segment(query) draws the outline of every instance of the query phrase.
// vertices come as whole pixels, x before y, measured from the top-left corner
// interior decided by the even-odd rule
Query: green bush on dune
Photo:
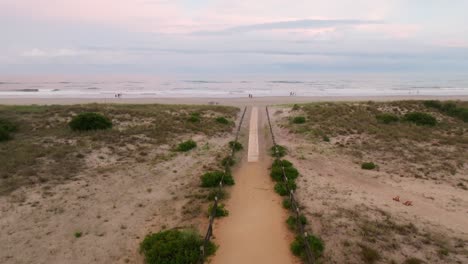
[[[277,158],[281,158],[287,155],[287,151],[286,147],[279,145],[275,146],[277,147],[273,146],[271,147],[270,151],[270,155]]]
[[[298,116],[293,118],[293,123],[296,124],[304,124],[306,122],[306,118],[302,116]]]
[[[196,263],[200,257],[200,247],[204,244],[204,240],[197,232],[190,230],[179,230],[171,229],[173,230],[168,230],[150,234],[146,236],[140,245],[140,253],[144,254],[145,263],[150,264],[158,263],[159,264],[179,264]],[[210,241],[205,249],[205,255],[212,255],[216,250],[216,246],[211,242]]]
[[[283,181],[283,171],[281,167],[279,166],[273,166],[271,170],[270,175],[275,181]],[[299,175],[299,173],[297,169],[293,167],[285,167],[284,170],[284,172],[287,178],[291,180],[295,180]]]
[[[456,104],[452,102],[449,102],[443,103],[439,101],[434,100],[430,100],[428,101],[424,101],[424,105],[429,108],[434,108],[450,116],[459,118],[465,122],[468,122],[468,108],[461,107]]]
[[[197,146],[196,142],[192,140],[188,140],[181,143],[177,146],[176,150],[182,152],[186,152],[191,150],[197,147]]]
[[[286,221],[287,224],[289,229],[291,230],[295,230],[297,227],[297,218],[294,216],[290,216]],[[299,219],[302,225],[306,225],[308,222],[305,216],[300,214]]]
[[[229,211],[226,209],[224,204],[218,204],[214,213],[214,216],[217,217],[224,217],[229,215]],[[210,205],[208,211],[208,215],[211,215],[213,212],[213,205]]]
[[[382,113],[384,114],[380,114],[376,115],[376,119],[380,122],[386,124],[394,123],[399,121],[399,117],[393,114],[387,113]]]
[[[429,114],[420,112],[413,112],[405,114],[404,119],[406,121],[411,122],[417,125],[424,126],[434,126],[438,123],[437,122],[436,118]]]
[[[235,160],[230,156],[228,156],[224,158],[221,162],[222,166],[233,166],[235,164]]]
[[[289,194],[288,189],[291,190],[296,190],[297,186],[294,180],[289,180],[287,183],[281,182],[276,183],[274,188],[275,192],[281,196],[285,196]]]
[[[216,121],[217,122],[221,124],[228,124],[230,123],[229,120],[224,117],[219,117],[215,119]]]
[[[319,238],[313,235],[309,235],[305,238],[308,242],[314,256],[316,258],[320,257],[323,253],[324,249],[324,245],[322,240]],[[291,250],[293,254],[303,259],[306,257],[305,249],[305,242],[303,238],[300,236],[296,236],[295,240],[291,243]]]
[[[6,141],[10,139],[11,139],[10,133],[4,129],[2,128],[0,128],[0,142],[2,141]]]
[[[215,171],[211,172],[208,172],[203,175],[202,175],[201,179],[202,183],[201,186],[204,187],[217,187],[221,181],[222,178],[223,180],[223,184],[228,185],[234,185],[234,180],[231,174],[229,174],[224,175],[224,173],[225,172],[219,171]],[[223,174],[224,176],[224,178],[223,179]]]
[[[364,162],[363,164],[362,162],[361,168],[365,170],[372,170],[376,168],[377,167],[376,164],[375,164],[372,162]]]
[[[230,141],[229,143],[229,147],[232,149],[234,149],[234,151],[239,151],[243,149],[243,148],[242,144],[236,141]]]
[[[112,123],[110,119],[98,113],[88,112],[86,113],[82,113],[74,117],[73,118],[69,124],[70,128],[75,131],[80,131],[101,130],[108,129],[112,128]]]
[[[0,142],[2,141],[6,141],[12,138],[11,133],[16,132],[17,130],[17,126],[12,122],[8,120],[1,118],[0,119]]]

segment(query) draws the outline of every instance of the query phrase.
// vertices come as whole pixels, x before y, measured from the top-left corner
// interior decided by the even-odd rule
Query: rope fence
[[[199,264],[203,264],[206,258],[205,249],[210,241],[213,235],[213,226],[216,213],[218,206],[218,197],[222,191],[223,186],[224,176],[230,172],[230,165],[228,161],[224,165],[224,172],[222,176],[218,186],[216,190],[216,194],[214,198],[214,201],[209,218],[209,222],[207,231],[205,236],[203,245],[200,248],[201,252],[200,257]],[[231,146],[230,154],[229,156],[230,160],[233,160],[236,151],[236,147],[238,140],[240,132],[247,108],[245,107],[238,126],[233,143]]]
[[[314,255],[311,249],[308,238],[307,240],[308,235],[307,230],[306,232],[305,227],[300,218],[301,218],[300,206],[294,195],[294,190],[289,188],[288,179],[285,171],[285,167],[281,158],[273,131],[268,107],[266,107],[266,110],[269,127],[274,149],[274,156],[277,161],[279,161],[281,166],[284,184],[289,194],[289,198],[291,206],[291,210],[292,210],[296,219],[297,229],[296,228],[297,235],[299,235],[304,243],[305,261],[308,264],[313,264],[315,261]]]

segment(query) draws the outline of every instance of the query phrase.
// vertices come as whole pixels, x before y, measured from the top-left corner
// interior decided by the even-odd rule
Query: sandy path
[[[231,213],[228,217],[219,221],[215,228],[216,243],[221,246],[211,263],[227,264],[232,263],[255,263],[284,264],[297,262],[290,252],[289,245],[292,239],[292,235],[287,229],[285,222],[287,215],[281,206],[281,198],[273,192],[273,184],[268,174],[268,168],[271,160],[266,154],[267,144],[264,137],[256,141],[249,141],[249,154],[251,149],[250,143],[258,145],[260,150],[257,162],[248,162],[244,159],[238,169],[233,172],[237,184],[233,187],[227,207]],[[265,114],[253,108],[251,119],[253,126],[257,127],[257,133],[249,132],[255,135],[265,135],[264,127]]]

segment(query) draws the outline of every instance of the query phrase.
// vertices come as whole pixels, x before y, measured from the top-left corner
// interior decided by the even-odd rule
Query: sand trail
[[[239,168],[233,172],[237,184],[232,188],[231,196],[226,206],[231,213],[228,217],[219,221],[214,230],[215,242],[220,246],[211,263],[220,263],[224,264],[237,263],[247,264],[254,263],[284,264],[298,262],[289,250],[289,245],[293,238],[291,233],[287,229],[285,222],[287,215],[281,206],[281,198],[273,192],[273,184],[268,173],[268,168],[271,160],[267,155],[265,138],[259,138],[258,135],[265,135],[264,128],[265,113],[254,107],[251,112],[251,118],[249,136],[254,138],[249,139],[248,158],[243,160]]]

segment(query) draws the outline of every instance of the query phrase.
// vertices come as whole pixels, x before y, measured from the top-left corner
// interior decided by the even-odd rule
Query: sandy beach
[[[240,98],[82,99],[0,99],[3,115],[19,121],[19,134],[5,144],[4,159],[11,157],[0,180],[2,184],[0,229],[5,235],[0,238],[0,262],[5,263],[103,263],[143,263],[143,257],[138,253],[140,241],[146,234],[172,228],[191,227],[205,233],[207,223],[208,191],[199,186],[199,176],[205,172],[219,169],[220,161],[227,152],[227,143],[233,137],[234,123],[239,122],[239,110],[233,107],[248,106],[248,114],[254,109],[254,118],[246,118],[239,141],[245,146],[232,172],[237,184],[227,190],[230,196],[225,204],[232,214],[215,222],[215,241],[220,247],[213,263],[230,263],[235,257],[247,263],[297,263],[288,248],[293,238],[285,223],[288,211],[281,207],[282,199],[274,193],[268,170],[271,159],[268,155],[271,137],[265,123],[265,105],[272,105],[274,131],[280,143],[291,151],[287,158],[300,170],[297,193],[309,222],[308,228],[324,240],[325,250],[322,260],[326,263],[361,263],[370,253],[372,258],[400,263],[413,258],[436,263],[462,263],[468,259],[465,249],[468,239],[468,231],[463,223],[466,219],[466,163],[463,159],[463,141],[457,136],[465,125],[458,120],[427,109],[441,122],[446,122],[425,142],[406,142],[397,153],[393,148],[399,145],[391,139],[383,152],[360,152],[363,138],[373,144],[380,143],[365,129],[379,127],[385,131],[384,125],[375,123],[373,112],[364,115],[371,123],[358,128],[352,126],[356,121],[363,122],[362,116],[352,117],[357,111],[408,111],[402,108],[422,109],[422,103],[414,100],[432,99],[468,101],[468,96],[452,97],[403,96],[399,97],[278,97]],[[107,133],[74,134],[69,131],[67,123],[74,114],[86,110],[107,113],[116,126]],[[334,110],[325,116],[311,110],[304,104],[301,110],[292,110],[291,104],[312,102],[352,102],[348,104],[321,104],[327,107],[350,107],[341,114]],[[335,118],[336,122],[326,123],[328,118],[297,127],[289,121],[299,114],[311,119],[316,116]],[[188,153],[178,153],[173,150],[176,143],[192,138],[200,146]],[[378,160],[382,167],[376,171],[362,171],[357,157]],[[330,134],[329,143],[324,143],[315,125],[325,125]],[[413,135],[424,135],[423,130],[399,123],[403,134],[407,128]],[[227,116],[232,122],[228,128],[216,123],[214,117]],[[415,204],[408,208],[391,199],[399,195]],[[352,127],[340,127],[341,118],[349,115],[354,120],[345,124]],[[419,160],[401,159],[407,151],[413,156],[420,152]],[[193,113],[202,120],[202,124],[187,122]],[[265,255],[256,253],[259,242]],[[31,247],[27,254],[21,254],[25,247]],[[447,171],[455,170],[446,178]]]
[[[414,95],[410,96],[346,96],[312,97],[295,96],[275,97],[267,97],[241,98],[146,98],[109,98],[105,99],[99,98],[24,98],[0,98],[0,105],[29,105],[33,104],[42,105],[59,105],[82,104],[94,103],[139,104],[216,104],[234,106],[251,106],[255,105],[260,106],[282,104],[304,103],[311,102],[327,102],[366,101],[384,101],[407,100],[457,100],[468,101],[468,95],[462,96],[433,96]]]

